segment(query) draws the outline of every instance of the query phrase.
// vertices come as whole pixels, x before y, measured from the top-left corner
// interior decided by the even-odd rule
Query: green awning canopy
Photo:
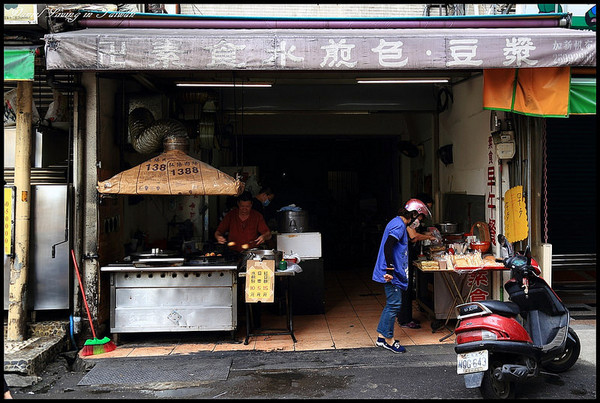
[[[568,107],[570,115],[575,114],[596,114],[596,78],[571,78],[571,81],[569,97],[569,105]]]
[[[26,80],[30,81],[34,80],[35,60],[35,52],[38,46],[30,46],[24,47],[4,47],[4,81]]]

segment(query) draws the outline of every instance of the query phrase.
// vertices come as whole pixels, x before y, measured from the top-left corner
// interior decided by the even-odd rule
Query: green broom
[[[93,335],[93,339],[87,339],[82,350],[82,356],[96,355],[115,350],[116,346],[107,336],[102,339],[97,339],[89,309],[84,290],[75,255],[73,250],[71,250],[71,254],[76,272],[79,284],[86,310],[91,329]]]

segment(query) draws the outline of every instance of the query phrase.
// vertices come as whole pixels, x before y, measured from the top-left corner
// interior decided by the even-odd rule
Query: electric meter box
[[[496,152],[499,159],[511,159],[514,157],[515,153],[515,143],[512,141],[508,142],[504,142],[496,144]]]
[[[496,144],[496,152],[499,159],[511,159],[514,157],[515,153],[514,130],[507,130],[499,132],[498,140]]]

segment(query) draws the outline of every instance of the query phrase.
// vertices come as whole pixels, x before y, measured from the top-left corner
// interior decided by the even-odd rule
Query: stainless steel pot
[[[242,253],[247,254],[248,259],[257,260],[272,260],[281,261],[283,258],[283,252],[272,249],[270,250],[250,249]]]
[[[303,232],[308,230],[308,215],[306,211],[303,210],[299,211],[282,211],[278,212],[278,233],[288,233]]]
[[[250,249],[242,252],[242,258],[241,262],[240,267],[245,270],[246,268],[246,264],[248,260],[275,260],[275,266],[276,268],[278,263],[283,259],[283,251],[273,250],[275,249],[270,250],[254,249]]]
[[[452,233],[456,233],[458,228],[458,224],[454,223],[443,223],[439,224],[440,228],[440,232],[446,234]]]

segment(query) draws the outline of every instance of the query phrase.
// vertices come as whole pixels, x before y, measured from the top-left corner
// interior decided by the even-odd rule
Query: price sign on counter
[[[252,303],[261,302],[270,303],[274,302],[274,285],[275,271],[274,260],[266,260],[262,261],[252,260],[248,260],[247,263],[245,292],[245,301],[248,303]]]
[[[505,235],[506,239],[511,243],[523,240],[528,237],[528,230],[527,211],[524,197],[523,196],[523,186],[517,186],[505,192],[505,215],[504,213]]]

